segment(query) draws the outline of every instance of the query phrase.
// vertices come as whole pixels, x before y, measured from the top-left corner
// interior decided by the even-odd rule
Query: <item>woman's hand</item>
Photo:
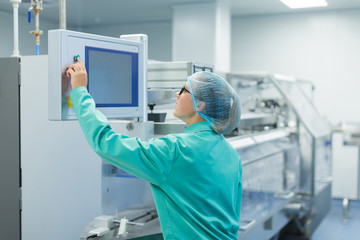
[[[87,87],[87,74],[86,69],[83,63],[79,57],[78,59],[78,63],[77,63],[70,65],[66,73],[68,77],[71,77],[71,81],[72,89],[81,86]]]

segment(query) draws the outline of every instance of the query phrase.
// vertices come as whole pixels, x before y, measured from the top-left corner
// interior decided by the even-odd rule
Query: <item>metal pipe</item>
[[[39,12],[44,9],[42,9],[42,0],[31,0],[31,7],[29,8],[29,12],[31,12],[31,10],[34,10],[35,14],[35,30],[30,32],[30,33],[35,35],[36,49],[36,55],[39,55],[40,37],[40,36],[42,33],[42,32],[39,28]]]
[[[13,25],[14,47],[13,54],[10,56],[15,57],[20,57],[19,48],[19,42],[18,35],[19,37],[18,30],[18,9],[19,5],[21,2],[21,0],[10,0],[13,6]]]
[[[357,177],[358,179],[358,185],[357,198],[360,199],[360,146],[358,146],[358,175],[357,173],[358,177]]]
[[[66,29],[66,0],[60,0],[59,3],[59,20],[60,18],[59,27],[61,29]]]
[[[35,34],[36,50],[36,54],[38,57],[39,53],[40,37],[39,26],[39,9],[35,9],[34,12],[35,10]]]
[[[316,156],[316,152],[317,142],[315,137],[313,135],[312,137],[312,147],[311,152],[312,150],[311,159],[311,194],[313,196],[315,196],[316,190]]]

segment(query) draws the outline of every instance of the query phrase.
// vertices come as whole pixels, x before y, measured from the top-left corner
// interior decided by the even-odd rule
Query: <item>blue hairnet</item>
[[[223,134],[229,133],[237,127],[240,123],[241,110],[240,105],[240,99],[234,90],[226,80],[215,74],[210,72],[197,72],[188,77],[188,85],[191,95],[195,111],[203,118],[211,124],[213,131]]]

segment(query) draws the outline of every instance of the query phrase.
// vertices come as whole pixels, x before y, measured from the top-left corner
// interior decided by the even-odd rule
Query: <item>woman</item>
[[[143,143],[139,138],[132,138],[113,132],[105,116],[95,109],[95,102],[87,91],[87,72],[81,60],[75,64],[71,65],[67,71],[67,75],[71,78],[72,90],[70,95],[76,115],[89,144],[101,158],[131,174],[150,182],[164,237],[166,240],[175,239],[187,240],[198,239],[237,239],[242,192],[242,168],[240,159],[238,154],[226,140],[222,134],[230,132],[240,124],[240,107],[239,98],[231,87],[225,80],[214,74],[207,72],[196,73],[189,77],[185,86],[176,94],[177,98],[174,115],[185,122],[187,127],[183,134],[171,134],[161,138],[155,138]]]

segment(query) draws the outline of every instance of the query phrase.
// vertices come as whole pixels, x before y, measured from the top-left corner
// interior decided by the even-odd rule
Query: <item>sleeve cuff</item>
[[[77,87],[70,92],[70,97],[72,101],[76,99],[77,96],[81,93],[88,93],[87,88],[83,86],[78,86],[80,87]]]
[[[89,106],[86,104],[85,103],[87,99],[92,99],[88,92],[86,87],[82,86],[78,86],[80,87],[77,87],[70,92],[70,98],[76,115],[79,120],[80,115],[82,110],[87,109],[88,109]],[[94,106],[95,104],[92,100],[90,104],[91,106],[93,102]],[[83,105],[83,107],[80,106]]]

